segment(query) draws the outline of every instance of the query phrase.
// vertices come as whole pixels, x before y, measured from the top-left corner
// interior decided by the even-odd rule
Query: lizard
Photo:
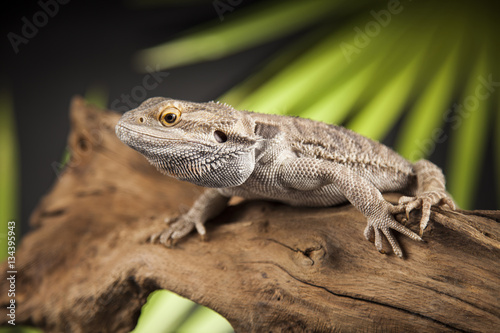
[[[383,253],[383,238],[387,239],[394,254],[403,258],[403,252],[393,233],[398,232],[416,241],[422,241],[421,237],[428,224],[432,205],[455,210],[455,203],[445,189],[445,178],[440,167],[425,159],[412,163],[385,145],[340,126],[298,117],[257,113],[249,111],[239,111],[224,103],[215,102],[199,103],[154,96],[135,108],[123,114],[115,128],[116,134],[121,141],[141,154],[163,174],[207,188],[187,212],[173,219],[164,220],[170,224],[166,229],[152,236],[151,240],[169,247],[195,229],[204,238],[206,234],[205,222],[223,211],[231,197],[237,196],[249,199],[260,199],[277,201],[294,206],[315,207],[327,207],[349,202],[367,218],[367,224],[364,233],[365,238],[372,241],[379,252]],[[413,209],[422,209],[419,235],[395,220],[395,214],[406,213],[407,218]],[[399,192],[403,194],[395,206],[383,198],[382,192]]]

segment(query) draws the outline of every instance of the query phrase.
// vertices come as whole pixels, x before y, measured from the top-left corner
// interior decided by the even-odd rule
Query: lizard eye
[[[173,107],[169,107],[165,109],[159,114],[159,120],[163,126],[167,126],[168,127],[172,126],[176,124],[180,121],[181,115],[181,111],[176,108]]]

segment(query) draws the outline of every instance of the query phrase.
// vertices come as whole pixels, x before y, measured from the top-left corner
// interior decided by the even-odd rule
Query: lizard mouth
[[[127,134],[130,134],[137,138],[144,137],[148,137],[169,141],[181,141],[181,139],[177,138],[168,138],[164,136],[155,135],[151,133],[145,133],[135,129],[128,127],[123,124],[118,123],[115,127],[115,132],[119,139],[122,141],[126,142],[128,138]]]
[[[146,133],[137,129],[118,122],[115,127],[115,132],[118,139],[127,145],[137,150],[142,151],[143,147],[140,145],[151,145],[153,144],[165,146],[169,145],[171,143],[177,143],[198,145],[208,147],[212,150],[213,145],[195,140],[191,140],[184,138],[179,138],[167,137],[159,135],[155,135],[154,133]]]

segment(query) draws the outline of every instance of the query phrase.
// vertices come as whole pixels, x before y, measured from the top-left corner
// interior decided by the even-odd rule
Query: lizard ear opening
[[[217,142],[219,143],[223,143],[227,141],[227,135],[223,132],[219,130],[216,130],[214,133],[214,137]]]

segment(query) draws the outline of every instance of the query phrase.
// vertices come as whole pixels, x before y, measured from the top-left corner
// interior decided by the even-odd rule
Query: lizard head
[[[118,138],[127,145],[144,155],[157,169],[166,174],[202,186],[219,188],[237,186],[245,182],[252,172],[255,165],[255,149],[258,138],[254,133],[255,123],[247,113],[238,111],[227,105],[213,102],[199,103],[157,97],[146,100],[139,107],[125,113],[119,121],[115,128]]]

